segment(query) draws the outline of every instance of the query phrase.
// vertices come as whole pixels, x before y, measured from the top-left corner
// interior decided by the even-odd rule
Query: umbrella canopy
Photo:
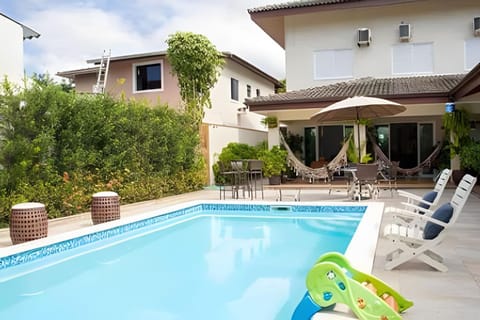
[[[312,115],[310,119],[318,121],[334,121],[349,120],[370,119],[395,115],[406,110],[405,106],[388,100],[373,97],[355,96],[337,102]]]
[[[356,120],[377,118],[395,115],[406,110],[406,107],[395,102],[379,98],[362,96],[354,96],[337,102],[312,115],[311,119],[318,122],[323,121],[339,121]],[[361,162],[361,146],[359,141],[358,145],[358,161]],[[357,123],[357,130],[358,142],[360,139],[360,130]]]

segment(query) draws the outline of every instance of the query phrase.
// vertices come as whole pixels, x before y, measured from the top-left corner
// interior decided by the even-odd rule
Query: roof
[[[38,38],[40,35],[40,34],[32,29],[21,23],[20,23],[13,19],[1,13],[0,14],[0,15],[4,17],[21,26],[23,31],[23,37],[24,41],[26,39]]]
[[[329,9],[338,9],[343,7],[347,8],[369,6],[377,6],[394,4],[406,2],[412,2],[416,0],[385,0],[381,1],[377,0],[309,0],[301,0],[299,1],[293,1],[280,4],[275,4],[249,9],[248,10],[249,13],[276,11],[290,9],[310,8],[315,7],[322,7],[322,10]]]
[[[280,81],[258,68],[249,62],[232,53],[228,52],[222,52],[223,56],[228,59],[230,59],[241,65],[247,69],[266,79],[274,84],[277,89],[283,85],[280,82]],[[111,57],[109,62],[116,61],[133,60],[145,58],[150,58],[162,56],[166,56],[168,52],[164,51],[156,51],[154,52],[142,53],[126,55]],[[94,67],[92,68],[87,68],[75,70],[66,71],[58,72],[57,75],[69,78],[73,78],[77,75],[82,74],[94,73],[98,72],[98,67]],[[87,63],[100,64],[101,58],[96,58],[87,60]]]
[[[91,68],[86,68],[73,70],[58,72],[57,75],[60,76],[68,78],[74,80],[75,76],[80,75],[91,74],[95,74],[99,71],[99,67],[89,67]]]
[[[285,17],[295,15],[312,13],[316,12],[362,8],[386,6],[417,2],[423,0],[315,0],[307,0],[303,1],[296,1],[286,2],[282,4],[275,4],[249,9],[248,10],[252,20],[267,34],[283,48],[285,48]]]
[[[466,74],[453,74],[451,75],[440,75],[408,77],[388,78],[363,78],[300,90],[266,96],[256,97],[251,99],[247,99],[245,103],[249,106],[251,111],[288,109],[322,107],[345,98],[355,96],[370,96],[388,99],[399,102],[404,102],[408,99],[410,102],[424,100],[424,103],[430,102],[447,101],[450,96],[450,91],[463,80]]]
[[[470,95],[472,95],[480,92],[480,62],[462,79],[463,80],[459,83],[451,90],[450,94],[455,101]]]

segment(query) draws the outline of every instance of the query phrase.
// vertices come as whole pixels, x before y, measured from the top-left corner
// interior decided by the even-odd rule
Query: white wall
[[[251,97],[256,97],[256,89],[260,89],[260,95],[267,95],[274,92],[274,85],[266,79],[236,63],[229,59],[226,59],[226,63],[217,83],[211,92],[212,108],[205,111],[204,123],[231,126],[235,126],[252,129],[266,131],[264,127],[261,123],[262,116],[258,114],[250,112],[239,112],[239,109],[245,108],[244,101],[247,97],[247,84],[251,86]],[[236,78],[239,82],[239,101],[231,100],[231,78]]]
[[[210,157],[209,161],[210,165],[210,184],[214,184],[214,177],[212,167],[212,165],[218,161],[218,156],[221,152],[223,148],[232,142],[246,143],[246,144],[254,146],[262,142],[267,140],[267,132],[248,129],[242,129],[237,127],[233,127],[210,125],[209,127]]]
[[[9,81],[20,84],[23,78],[24,73],[23,60],[23,30],[20,25],[0,15],[0,40],[1,44],[0,57],[0,81],[3,81],[5,76],[7,76]]]
[[[353,78],[357,78],[369,76],[376,77],[392,77],[392,46],[401,43],[398,36],[398,25],[402,22],[412,24],[412,36],[411,43],[433,42],[433,74],[465,73],[465,40],[474,39],[472,23],[475,16],[480,16],[480,2],[476,0],[459,0],[454,2],[446,0],[429,0],[392,6],[373,8],[363,8],[347,10],[321,12],[302,15],[288,16],[285,21],[286,53],[286,70],[288,90],[297,90],[339,81],[339,79],[317,81],[313,80],[313,54],[314,50],[337,49],[353,49],[354,61]],[[363,27],[370,28],[372,32],[372,41],[370,45],[359,48],[356,41],[356,30]]]
[[[263,116],[249,111],[238,111],[246,106],[243,103],[247,96],[247,84],[251,86],[251,97],[256,97],[256,89],[260,89],[260,94],[263,95],[274,93],[274,86],[271,82],[242,66],[230,59],[226,59],[226,63],[224,67],[217,83],[211,92],[212,108],[205,111],[204,123],[209,124],[209,143],[210,157],[209,162],[210,178],[210,184],[214,184],[214,177],[212,169],[212,165],[218,160],[218,156],[221,152],[223,148],[231,142],[245,143],[253,146],[263,141],[267,141],[267,130],[261,122]],[[231,78],[233,77],[239,81],[239,100],[235,101],[231,99]]]

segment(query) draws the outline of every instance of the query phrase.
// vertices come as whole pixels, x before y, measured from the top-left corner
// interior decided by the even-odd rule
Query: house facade
[[[201,130],[202,150],[207,161],[208,172],[208,183],[213,184],[214,180],[212,166],[216,161],[223,147],[232,142],[246,143],[251,145],[255,145],[267,139],[267,130],[261,123],[263,116],[259,114],[250,112],[242,102],[246,99],[256,96],[272,94],[281,84],[277,80],[243,59],[229,52],[224,52],[225,65],[216,84],[211,90],[212,109],[206,109]],[[181,109],[182,105],[177,79],[173,74],[165,51],[111,57],[104,89],[106,93],[118,97],[122,96],[139,100],[145,99],[153,104],[166,103],[172,108]],[[93,59],[86,61],[94,66],[83,69],[60,72],[56,74],[70,79],[75,83],[76,92],[92,93],[97,82],[101,59]]]
[[[1,13],[0,14],[0,39],[2,48],[0,51],[0,78],[2,82],[6,77],[11,83],[20,84],[24,77],[24,52],[23,41],[27,39],[38,38],[40,34],[28,27]]]
[[[339,149],[342,138],[357,124],[340,122],[318,123],[311,119],[312,115],[334,102],[356,95],[372,96],[388,99],[405,105],[407,110],[393,117],[370,119],[382,150],[392,160],[400,161],[400,167],[407,168],[414,167],[429,155],[436,144],[444,139],[442,120],[446,103],[455,102],[457,108],[465,109],[471,113],[473,120],[480,119],[480,98],[476,67],[480,60],[480,2],[473,0],[460,0],[453,3],[447,0],[338,0],[334,1],[300,1],[249,9],[253,21],[285,49],[287,93],[250,99],[245,102],[252,111],[267,115],[274,115],[292,132],[303,136],[305,143],[303,157],[307,165],[320,158],[331,159]],[[465,77],[469,78],[468,89],[459,94],[459,86],[465,86]],[[356,139],[365,140],[364,129]],[[472,130],[480,124],[472,122]]]

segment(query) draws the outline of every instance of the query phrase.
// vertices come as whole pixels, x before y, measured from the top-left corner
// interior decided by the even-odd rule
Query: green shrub
[[[150,106],[143,102],[123,100],[118,101],[105,95],[78,94],[64,91],[62,86],[46,81],[34,81],[30,88],[23,90],[14,89],[8,82],[4,82],[0,90],[0,199],[0,226],[7,225],[11,206],[19,202],[34,201],[45,203],[50,218],[64,216],[89,211],[92,193],[109,190],[119,193],[122,203],[127,203],[158,198],[168,194],[182,193],[200,189],[205,179],[205,164],[199,150],[199,133],[188,115],[179,113],[165,105]]]
[[[460,155],[461,167],[466,170],[470,171],[476,175],[480,174],[480,142],[474,141],[473,140],[468,143],[464,144],[460,150]]]

